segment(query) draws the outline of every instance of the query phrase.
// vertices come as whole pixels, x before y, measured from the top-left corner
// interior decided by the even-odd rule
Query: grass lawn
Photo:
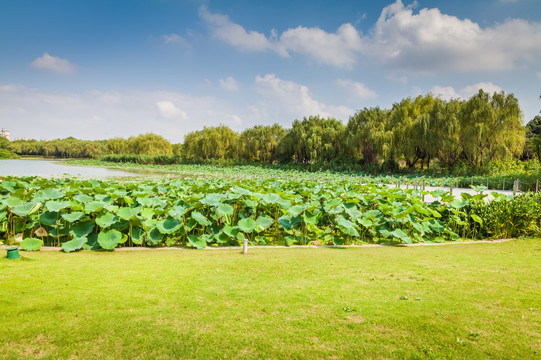
[[[415,247],[251,249],[249,254],[243,256],[239,250],[171,250],[62,253],[54,251],[24,253],[21,260],[7,260],[3,249],[0,262],[0,359],[72,359],[203,359],[207,358],[356,359],[365,358],[390,359],[528,359],[541,358],[541,238],[500,243]]]

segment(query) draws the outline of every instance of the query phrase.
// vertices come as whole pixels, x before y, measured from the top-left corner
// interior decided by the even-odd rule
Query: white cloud
[[[453,98],[460,99],[465,99],[469,98],[477,93],[481,89],[487,93],[491,94],[502,91],[502,88],[496,85],[491,82],[481,82],[471,85],[469,85],[461,89],[457,92],[454,88],[450,86],[444,87],[438,86],[434,86],[431,91],[434,94],[445,100],[449,100]]]
[[[188,43],[186,39],[179,35],[174,33],[170,33],[172,34],[168,34],[162,35],[165,44],[174,44],[186,46],[188,45]]]
[[[388,67],[425,72],[446,70],[451,71],[493,71],[511,69],[524,62],[530,62],[541,55],[541,24],[518,19],[510,19],[490,27],[483,28],[473,21],[443,14],[436,8],[431,9],[423,8],[415,15],[411,6],[404,6],[402,1],[398,0],[394,3],[384,8],[368,40],[373,57]]]
[[[234,23],[225,15],[210,13],[205,6],[201,6],[199,13],[211,30],[214,36],[241,50],[260,51],[273,51],[285,57],[290,56],[289,52],[304,54],[311,56],[320,62],[340,67],[349,67],[355,63],[356,54],[362,47],[360,35],[354,27],[348,23],[339,27],[336,33],[329,33],[316,27],[308,28],[300,26],[294,29],[287,29],[279,38],[276,30],[272,29],[269,37],[255,31],[248,31],[238,24]]]
[[[294,119],[298,119],[305,116],[318,115],[325,117],[335,117],[342,120],[346,120],[355,111],[345,106],[333,106],[327,105],[314,99],[306,86],[298,84],[294,82],[280,79],[273,74],[268,74],[263,77],[257,76],[255,80],[255,85],[257,90],[263,97],[261,104],[263,111],[271,117],[277,120],[282,119],[281,123],[289,124]]]
[[[225,79],[220,79],[219,82],[221,86],[225,89],[229,91],[237,91],[239,88],[238,84],[234,78],[232,77],[228,77]]]
[[[364,99],[377,98],[378,96],[376,92],[366,87],[364,84],[350,80],[338,79],[337,84],[342,87],[348,89],[353,99],[358,99],[362,100]]]
[[[67,60],[52,56],[45,52],[42,56],[37,58],[33,62],[32,60],[31,66],[38,69],[48,70],[61,73],[73,73],[77,67],[71,63]]]
[[[351,67],[356,61],[358,54],[362,49],[363,45],[359,34],[353,25],[347,23],[340,26],[335,33],[329,33],[317,27],[308,28],[300,26],[294,29],[290,29],[284,32],[280,37],[280,45],[290,51],[311,56],[320,62],[339,67]]]
[[[288,56],[292,53],[306,55],[322,63],[338,67],[352,68],[361,58],[370,59],[378,65],[388,68],[428,73],[438,71],[466,72],[471,71],[496,71],[512,69],[534,61],[541,56],[541,24],[519,19],[511,19],[484,28],[471,20],[444,14],[437,8],[423,8],[414,14],[413,8],[416,2],[406,7],[401,0],[383,8],[379,19],[369,33],[363,36],[351,23],[342,24],[334,34],[317,27],[308,28],[301,26],[286,30],[280,35],[273,29],[269,38],[260,32],[248,31],[240,25],[232,22],[226,15],[210,13],[204,5],[200,9],[200,16],[210,28],[214,36],[227,42],[240,50],[261,51],[274,51],[283,56]]]
[[[230,21],[228,17],[224,15],[210,13],[205,6],[201,6],[199,10],[199,14],[211,29],[214,36],[229,43],[233,46],[243,50],[261,51],[272,50],[276,50],[275,46],[269,41],[265,35],[255,31],[247,31],[241,26]],[[286,55],[283,51],[282,55]]]
[[[2,127],[9,129],[14,137],[43,138],[51,139],[72,136],[82,139],[103,139],[115,137],[127,137],[150,132],[162,135],[173,142],[181,142],[185,133],[202,129],[203,125],[208,126],[227,125],[238,131],[248,111],[241,107],[234,107],[220,99],[206,96],[194,96],[182,93],[163,91],[141,91],[113,92],[91,91],[79,93],[63,93],[38,90],[19,85],[0,84],[0,116],[3,120]]]
[[[160,115],[167,119],[179,118],[183,120],[188,120],[189,118],[187,114],[185,112],[178,108],[176,106],[173,102],[169,101],[159,101],[155,103],[158,108]]]

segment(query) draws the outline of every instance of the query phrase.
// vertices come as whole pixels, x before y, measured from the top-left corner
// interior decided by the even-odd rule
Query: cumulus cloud
[[[444,87],[440,86],[434,86],[431,91],[434,94],[445,100],[449,100],[453,98],[458,99],[465,99],[469,98],[477,93],[481,89],[487,93],[491,94],[502,91],[502,88],[496,85],[491,82],[481,82],[471,85],[469,85],[457,91],[451,86]]]
[[[76,66],[67,60],[52,56],[45,52],[42,56],[37,58],[31,62],[31,66],[37,69],[47,70],[56,72],[61,73],[71,73],[75,72]]]
[[[284,123],[289,123],[292,119],[313,115],[319,115],[325,117],[334,117],[344,120],[354,113],[353,109],[343,106],[335,106],[327,105],[313,98],[306,86],[298,84],[292,81],[284,80],[277,77],[273,74],[268,74],[262,77],[258,75],[255,80],[255,85],[259,94],[263,96],[261,105],[266,113],[270,114],[270,117],[276,117],[287,120]]]
[[[258,51],[273,51],[285,57],[289,57],[291,52],[308,55],[323,63],[341,67],[351,66],[355,61],[355,53],[362,48],[361,39],[357,30],[349,23],[339,27],[336,33],[329,33],[316,27],[308,28],[300,26],[294,29],[287,29],[279,38],[276,30],[272,29],[269,37],[259,32],[246,30],[240,25],[233,22],[226,15],[210,13],[206,7],[202,6],[199,12],[201,17],[207,24],[212,32],[213,36],[220,39],[241,50]]]
[[[329,33],[317,27],[308,28],[300,26],[294,29],[290,29],[284,32],[280,37],[279,44],[284,48],[290,51],[311,56],[320,62],[339,67],[351,67],[356,61],[358,53],[362,50],[363,46],[362,40],[359,33],[352,24],[347,23],[340,26],[335,33]]]
[[[174,44],[186,46],[188,45],[188,41],[180,35],[173,33],[170,34],[166,34],[162,35],[165,44]]]
[[[160,101],[156,102],[160,115],[167,119],[179,118],[183,120],[185,120],[189,119],[187,114],[176,106],[173,102],[169,101]]]
[[[239,88],[238,84],[234,78],[232,77],[227,77],[227,78],[219,80],[220,85],[225,89],[229,91],[237,91]]]
[[[284,31],[280,36],[276,30],[271,30],[271,35],[267,37],[263,33],[247,30],[224,15],[210,13],[205,6],[200,8],[200,15],[209,27],[213,35],[242,50],[259,51],[275,51],[284,57],[294,53],[306,55],[322,63],[338,67],[352,68],[361,58],[373,61],[377,64],[388,68],[428,73],[438,71],[462,72],[483,70],[488,71],[508,70],[533,61],[541,56],[541,24],[520,19],[511,19],[484,28],[474,21],[444,14],[437,8],[424,8],[415,13],[413,9],[416,2],[406,7],[401,0],[397,0],[383,9],[375,25],[368,34],[363,35],[350,23],[343,24],[334,33],[315,27],[308,28],[302,26]]]
[[[364,99],[377,98],[378,96],[376,92],[370,89],[363,84],[359,82],[357,82],[350,80],[339,79],[335,82],[340,86],[349,90],[352,98],[357,99],[363,100]]]
[[[200,17],[205,21],[212,31],[214,36],[229,43],[233,46],[242,50],[262,51],[271,50],[279,51],[264,34],[254,31],[247,31],[240,25],[231,22],[227,16],[220,14],[213,14],[209,12],[205,6],[201,6],[199,10]]]
[[[429,9],[425,8],[414,14],[412,5],[406,6],[398,0],[394,3],[384,8],[370,36],[370,47],[376,58],[389,67],[421,71],[449,70],[453,71],[502,70],[514,68],[518,63],[531,61],[541,55],[541,24],[518,19],[510,19],[500,24],[484,28],[469,19],[460,19],[454,16],[442,14],[438,8]]]

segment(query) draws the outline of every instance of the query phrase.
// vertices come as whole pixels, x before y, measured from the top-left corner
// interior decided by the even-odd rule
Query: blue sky
[[[262,1],[132,0],[128,1],[38,0],[0,1],[0,126],[10,130],[13,138],[23,137],[52,139],[72,136],[83,139],[99,139],[153,132],[179,143],[187,132],[221,124],[239,131],[257,124],[278,123],[288,128],[293,120],[310,115],[333,116],[345,122],[356,110],[372,106],[388,107],[403,98],[431,92],[444,98],[469,97],[480,88],[490,92],[503,90],[518,97],[527,123],[541,110],[541,0],[513,0],[323,1]]]

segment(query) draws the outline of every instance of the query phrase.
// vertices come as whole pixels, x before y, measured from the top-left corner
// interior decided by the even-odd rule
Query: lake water
[[[121,177],[137,177],[144,176],[143,174],[105,168],[64,165],[60,162],[44,160],[0,160],[0,176],[39,176],[43,177],[62,176],[69,176],[85,178],[98,178]]]

